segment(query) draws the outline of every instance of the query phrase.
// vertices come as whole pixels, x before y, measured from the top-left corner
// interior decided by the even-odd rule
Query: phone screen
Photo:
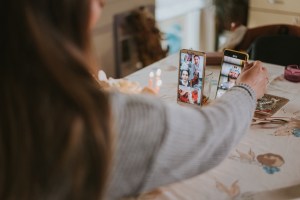
[[[236,84],[236,81],[241,72],[245,62],[246,61],[248,60],[248,54],[236,51],[225,49],[224,52],[223,62],[222,62],[220,75],[218,84],[216,98],[217,96],[217,98],[221,96],[228,90]]]
[[[180,52],[179,61],[178,84],[177,97],[177,101],[179,102],[196,105],[200,106],[202,101],[202,95],[203,81],[205,66],[205,53],[197,51],[192,50],[182,49]]]

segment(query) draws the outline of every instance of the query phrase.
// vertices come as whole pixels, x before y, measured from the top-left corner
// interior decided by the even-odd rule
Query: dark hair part
[[[91,74],[90,44],[91,38],[89,27],[90,7],[90,0],[43,0],[9,0],[0,8],[3,16],[1,46],[4,50],[0,57],[1,66],[0,85],[1,90],[0,105],[0,199],[21,199],[25,200],[46,199],[98,199],[103,196],[108,176],[111,151],[110,109],[108,95],[101,91]]]
[[[189,70],[184,69],[182,70],[181,71],[181,77],[183,73],[183,71],[186,71],[188,73],[188,77],[190,73]]]

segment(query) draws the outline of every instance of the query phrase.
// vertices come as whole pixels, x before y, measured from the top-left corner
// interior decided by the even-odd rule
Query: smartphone
[[[181,104],[181,103],[189,105],[201,106],[202,104],[203,93],[204,83],[204,79],[206,60],[206,54],[203,52],[187,49],[181,49],[179,53],[179,62],[178,79],[177,98],[177,102]]]
[[[221,69],[218,84],[216,95],[216,99],[217,98],[221,96],[228,90],[236,84],[236,81],[242,70],[246,61],[248,61],[249,57],[247,53],[237,51],[228,49],[225,49],[221,65]]]

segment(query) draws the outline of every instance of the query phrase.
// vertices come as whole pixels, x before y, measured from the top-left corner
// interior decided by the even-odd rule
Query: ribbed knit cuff
[[[256,94],[254,90],[247,84],[243,83],[240,83],[238,84],[233,87],[239,87],[245,89],[254,100],[256,101]]]

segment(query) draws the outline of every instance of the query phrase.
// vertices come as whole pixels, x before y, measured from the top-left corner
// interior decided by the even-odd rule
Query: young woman
[[[6,1],[1,8],[3,25],[1,29],[1,47],[4,53],[1,54],[0,101],[0,190],[0,199],[97,199],[104,195],[104,189],[107,183],[112,155],[111,111],[108,95],[101,91],[91,74],[93,70],[90,49],[91,30],[101,6],[94,0],[49,0],[43,1],[21,0]]]
[[[259,61],[246,66],[245,71],[239,77],[238,84],[225,94],[212,106],[197,110],[175,105],[165,105],[159,98],[137,95],[125,95],[117,93],[107,94],[100,89],[92,74],[95,70],[90,49],[91,43],[91,31],[101,10],[102,3],[96,0],[45,0],[41,1],[25,0],[9,0],[1,8],[2,19],[1,30],[1,46],[3,50],[0,56],[1,67],[0,80],[0,199],[56,199],[118,199],[124,196],[133,196],[161,185],[191,177],[204,172],[220,163],[243,136],[248,128],[255,108],[256,98],[262,96],[267,83],[267,73]]]
[[[181,70],[181,78],[179,83],[181,86],[190,87],[190,81],[188,80],[189,76],[189,70]]]
[[[178,100],[181,102],[189,103],[194,104],[192,92],[194,91],[191,89],[191,85],[189,80],[189,71],[188,69],[186,70],[181,70],[181,79],[179,80],[178,95]]]

